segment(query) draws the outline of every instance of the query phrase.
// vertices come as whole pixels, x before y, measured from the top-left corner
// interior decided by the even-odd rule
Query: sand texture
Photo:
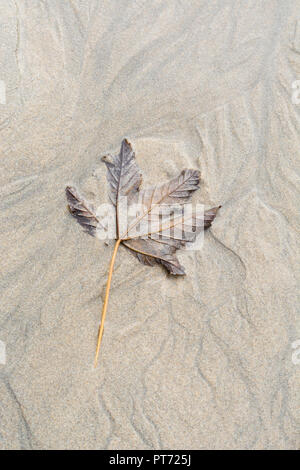
[[[7,0],[0,3],[0,146],[1,150],[0,201],[1,306],[0,315],[0,449],[295,449],[299,447],[299,408],[300,334],[296,300],[299,283],[299,197],[296,172],[299,153],[300,94],[294,81],[300,80],[300,1],[169,0]],[[86,234],[66,210],[65,186],[72,183],[97,204],[107,201],[106,170],[99,157],[118,150],[124,136],[132,142],[146,185],[169,179],[187,166],[201,170],[201,187],[194,199],[210,206],[223,205],[210,231],[206,232],[202,251],[183,251],[178,255],[187,272],[186,278],[170,278],[161,267],[146,267],[121,246],[115,266],[99,366],[93,369],[97,333],[113,242],[106,244]]]

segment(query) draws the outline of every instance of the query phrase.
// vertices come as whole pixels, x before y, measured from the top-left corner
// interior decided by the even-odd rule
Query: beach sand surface
[[[299,257],[299,197],[296,171],[300,145],[300,1],[290,1],[152,0],[8,0],[0,3],[0,247],[1,265],[0,288],[0,449],[295,449],[299,447],[299,408],[300,332],[296,309]],[[87,235],[67,211],[65,185],[74,185],[96,205],[107,201],[106,172],[100,156],[117,151],[124,136],[132,143],[145,185],[166,181],[186,167],[201,170],[201,187],[193,199],[208,206],[223,205],[211,229],[206,232],[203,249],[182,251],[178,255],[188,274],[182,278],[169,277],[161,267],[144,267],[125,247],[120,247],[116,262],[98,368],[93,367],[96,340],[113,242],[105,243]]]

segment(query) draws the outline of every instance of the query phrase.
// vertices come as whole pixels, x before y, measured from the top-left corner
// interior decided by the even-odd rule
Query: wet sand
[[[0,339],[7,352],[0,366],[0,449],[296,449],[299,445],[299,352],[300,333],[296,310],[299,213],[297,197],[296,161],[299,156],[299,124],[300,96],[292,84],[300,78],[300,1],[166,1],[9,0],[0,4],[0,111],[1,161],[0,184],[0,232],[1,278]],[[184,166],[201,170],[201,188],[195,199],[208,205],[222,205],[221,211],[206,236],[202,251],[184,251],[178,255],[188,274],[185,278],[170,278],[161,267],[144,267],[122,246],[117,257],[98,369],[92,368],[97,333],[112,246],[86,235],[67,211],[64,189],[68,183],[78,187],[96,203],[107,202],[106,172],[100,156],[117,151],[123,136],[132,141],[146,185],[173,178]]]

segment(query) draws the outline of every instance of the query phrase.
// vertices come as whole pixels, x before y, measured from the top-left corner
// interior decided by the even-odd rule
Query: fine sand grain
[[[296,309],[299,220],[296,167],[299,154],[300,93],[295,80],[300,80],[300,1],[169,0],[8,0],[0,3],[0,144],[1,148],[0,199],[1,308],[0,315],[0,449],[296,449],[299,445],[299,411],[300,331],[297,327]],[[132,142],[147,185],[171,178],[184,167],[199,168],[203,181],[195,199],[211,206],[223,204],[211,230],[206,233],[203,250],[178,254],[187,271],[186,278],[169,278],[160,267],[145,267],[121,246],[115,267],[99,365],[93,369],[97,333],[112,246],[86,235],[66,210],[65,185],[78,185],[87,197],[99,203],[107,201],[105,169],[99,158],[118,149],[124,136]]]

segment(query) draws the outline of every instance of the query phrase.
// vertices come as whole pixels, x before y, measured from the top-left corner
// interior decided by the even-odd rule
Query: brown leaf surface
[[[69,210],[70,212],[84,228],[86,232],[94,236],[95,236],[97,227],[102,224],[97,217],[94,207],[83,198],[74,187],[66,186],[66,195],[67,197]]]
[[[142,175],[135,159],[135,155],[129,142],[125,138],[122,142],[120,152],[114,157],[108,156],[101,158],[107,168],[107,177],[109,188],[109,198],[115,209],[116,233],[118,239],[144,264],[151,266],[161,263],[172,275],[184,275],[185,273],[176,256],[176,251],[182,247],[188,242],[193,242],[200,230],[210,227],[220,206],[208,210],[203,213],[194,211],[187,215],[182,212],[186,203],[190,201],[192,194],[199,188],[200,174],[198,170],[190,169],[183,169],[178,176],[163,184],[141,190]],[[67,186],[66,191],[70,212],[85,229],[89,233],[94,236],[102,225],[92,205],[81,196],[75,188]],[[139,214],[134,210],[134,216],[128,219],[126,227],[120,227],[121,207],[120,201],[126,196],[129,210],[135,207],[141,208]]]
[[[143,264],[152,266],[156,263],[162,264],[172,275],[185,275],[184,269],[180,264],[176,256],[176,250],[185,245],[186,241],[193,242],[198,232],[210,226],[219,208],[210,209],[203,214],[192,213],[188,216],[183,217],[182,208],[190,199],[193,193],[199,188],[200,174],[198,170],[190,169],[183,169],[178,176],[163,184],[141,190],[142,175],[135,159],[135,155],[129,142],[125,138],[122,142],[120,152],[115,157],[107,156],[102,158],[107,168],[107,177],[109,188],[109,198],[115,208],[116,231],[117,237]],[[88,227],[88,232],[94,235],[97,227],[95,214],[84,200],[74,202],[69,194],[68,198],[71,211],[82,225]],[[134,217],[128,219],[126,227],[120,227],[121,207],[120,200],[126,196],[129,209],[135,205],[142,208],[138,216],[134,210]]]

